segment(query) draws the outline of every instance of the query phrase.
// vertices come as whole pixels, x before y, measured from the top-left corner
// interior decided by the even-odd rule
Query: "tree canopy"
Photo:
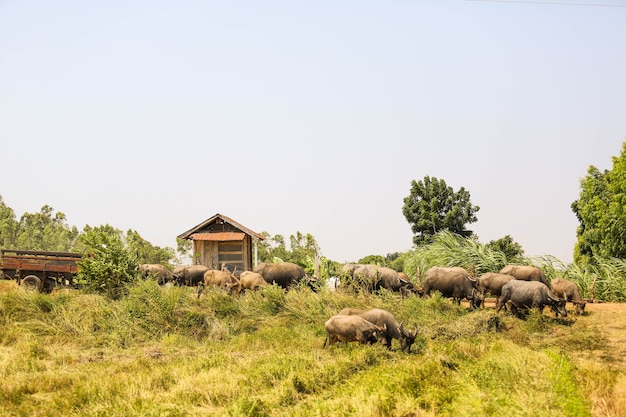
[[[470,200],[470,194],[463,186],[456,192],[442,180],[433,177],[425,176],[423,180],[411,182],[410,194],[404,200],[402,211],[414,234],[413,241],[418,245],[430,242],[437,233],[444,230],[466,237],[471,235],[472,231],[466,229],[466,225],[477,221],[476,213],[479,211],[479,207],[472,204]]]
[[[579,222],[577,230],[577,242],[574,249],[574,258],[576,262],[592,263],[601,258],[626,258],[626,142],[623,142],[620,156],[613,157],[613,166],[611,170],[601,171],[593,165],[588,168],[587,175],[581,179],[579,198],[572,203],[571,207]]]

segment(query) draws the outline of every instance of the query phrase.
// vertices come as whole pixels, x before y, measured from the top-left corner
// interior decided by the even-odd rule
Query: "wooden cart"
[[[4,278],[15,279],[19,285],[35,290],[45,292],[49,292],[56,287],[65,286],[73,286],[74,278],[78,271],[78,267],[77,263],[81,258],[80,254],[64,252],[53,252],[22,250],[7,250],[0,250],[0,272]]]

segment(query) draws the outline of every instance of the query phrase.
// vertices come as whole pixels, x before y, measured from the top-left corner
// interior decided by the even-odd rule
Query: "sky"
[[[0,0],[0,197],[17,215],[38,212],[45,204],[66,215],[70,227],[110,225],[125,231],[132,228],[154,245],[176,247],[175,237],[220,212],[254,231],[289,236],[299,232],[314,235],[323,256],[341,262],[411,250],[412,231],[402,212],[403,201],[410,193],[411,182],[429,176],[443,180],[456,191],[464,186],[479,209],[476,222],[468,225],[483,244],[509,235],[531,256],[553,255],[564,262],[572,262],[578,222],[570,207],[580,194],[580,182],[590,165],[611,170],[613,157],[619,155],[626,137],[626,0],[587,0],[560,2],[436,0],[200,1],[65,1]]]

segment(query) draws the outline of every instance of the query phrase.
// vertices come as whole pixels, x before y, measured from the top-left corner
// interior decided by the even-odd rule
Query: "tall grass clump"
[[[607,259],[596,259],[595,264],[572,264],[566,272],[566,277],[572,281],[576,282],[584,297],[615,302],[622,302],[626,301],[626,260],[614,258]]]
[[[473,239],[464,237],[447,231],[442,231],[435,235],[431,244],[416,247],[407,258],[405,262],[405,271],[411,276],[422,276],[432,266],[451,267],[462,267],[469,271],[473,271],[477,276],[487,272],[500,271],[507,263],[506,255],[502,252],[491,248]]]

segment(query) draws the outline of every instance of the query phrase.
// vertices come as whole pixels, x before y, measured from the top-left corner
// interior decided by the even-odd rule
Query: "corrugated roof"
[[[208,225],[220,219],[231,225],[254,238],[261,240],[265,240],[265,237],[249,229],[237,222],[226,216],[222,215],[218,213],[210,218],[178,236],[179,238],[184,239],[191,239],[191,236]],[[215,240],[213,239],[206,239],[209,240]]]
[[[191,240],[212,241],[241,241],[245,238],[245,233],[239,232],[219,232],[217,233],[195,233],[190,236]]]

